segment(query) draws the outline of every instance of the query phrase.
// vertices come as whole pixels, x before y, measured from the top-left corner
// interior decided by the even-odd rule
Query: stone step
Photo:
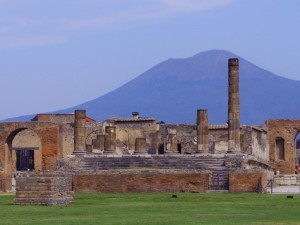
[[[220,158],[183,157],[163,157],[157,156],[147,157],[125,156],[120,157],[86,157],[81,160],[77,169],[84,170],[97,170],[131,168],[158,168],[191,169],[201,169],[218,170],[222,170],[224,166],[224,159]]]

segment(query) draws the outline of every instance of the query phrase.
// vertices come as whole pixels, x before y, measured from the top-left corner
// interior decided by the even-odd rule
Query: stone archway
[[[12,169],[13,171],[36,170],[41,170],[42,168],[41,142],[39,137],[33,130],[29,129],[19,129],[19,132],[15,134],[13,138],[11,143],[9,143],[9,146],[12,146],[10,150],[12,155]]]
[[[295,151],[296,157],[295,159],[296,165],[295,171],[298,175],[300,172],[300,130],[299,130],[295,137],[294,144],[295,142]]]
[[[16,170],[16,159],[17,155],[14,156],[16,150],[13,150],[13,148],[17,149],[18,147],[33,147],[40,150],[34,150],[34,166],[36,170],[56,170],[57,160],[60,156],[59,149],[59,125],[53,123],[47,122],[12,122],[10,123],[0,123],[0,182],[1,180],[0,190],[5,191],[11,190],[11,179],[13,174]],[[18,146],[18,142],[21,143],[22,135],[30,135],[31,131],[39,141],[35,141],[31,142],[28,146],[23,142],[23,144]]]
[[[296,139],[300,131],[300,120],[269,120],[266,122],[268,133],[268,140],[270,152],[270,160],[274,167],[276,171],[278,171],[282,174],[295,174],[296,162]]]

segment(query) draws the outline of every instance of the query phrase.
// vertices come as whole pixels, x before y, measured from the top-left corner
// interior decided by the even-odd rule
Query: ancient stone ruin
[[[27,204],[38,205],[64,205],[69,204],[73,202],[72,179],[72,174],[64,173],[56,171],[44,171],[42,172],[21,173],[17,175],[17,187],[16,191],[15,204],[22,204],[29,205]]]
[[[219,190],[233,192],[251,192],[258,191],[258,185],[261,191],[266,191],[267,181],[273,178],[275,173],[281,175],[297,173],[296,166],[296,146],[295,139],[300,130],[300,120],[292,120],[284,119],[267,121],[262,125],[240,125],[239,70],[239,59],[229,59],[228,66],[228,124],[210,125],[208,119],[209,111],[205,109],[198,109],[195,113],[196,124],[166,124],[157,122],[155,118],[140,117],[138,112],[134,112],[131,118],[111,118],[101,122],[97,122],[86,116],[85,110],[76,110],[74,114],[39,114],[29,122],[0,122],[0,191],[16,191],[16,204],[67,204],[72,202],[72,192],[203,192]]]

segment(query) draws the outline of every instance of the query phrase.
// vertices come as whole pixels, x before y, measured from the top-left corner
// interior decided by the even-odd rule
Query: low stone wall
[[[299,184],[298,175],[294,174],[290,175],[274,175],[273,180],[273,185],[276,186],[299,186]]]
[[[267,172],[261,171],[234,171],[229,173],[229,192],[233,193],[248,192],[257,192],[258,190],[258,186],[260,178],[261,180],[261,187],[263,192],[266,192],[267,188],[267,182],[268,176]]]
[[[127,170],[119,171],[115,171],[91,173],[78,173],[73,176],[73,187],[75,192],[92,193],[96,192],[105,193],[126,193],[133,192],[131,193],[172,192],[206,192],[209,186],[210,172],[200,171],[193,171],[155,170],[133,171]]]
[[[72,179],[72,174],[57,172],[48,172],[31,172],[21,173],[16,176],[16,195],[14,203],[17,204],[43,205],[64,205],[69,204],[73,202]]]

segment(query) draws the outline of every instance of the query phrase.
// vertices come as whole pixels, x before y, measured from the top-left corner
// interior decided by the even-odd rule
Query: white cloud
[[[70,0],[46,0],[42,1],[38,0],[0,0],[0,27],[1,41],[5,41],[7,44],[0,43],[1,47],[6,46],[6,48],[11,47],[39,46],[43,45],[64,43],[67,39],[72,37],[83,31],[87,32],[91,30],[105,31],[123,28],[127,26],[137,26],[143,23],[157,22],[182,14],[198,12],[211,9],[232,3],[234,0],[137,0],[73,0],[70,5]]]

